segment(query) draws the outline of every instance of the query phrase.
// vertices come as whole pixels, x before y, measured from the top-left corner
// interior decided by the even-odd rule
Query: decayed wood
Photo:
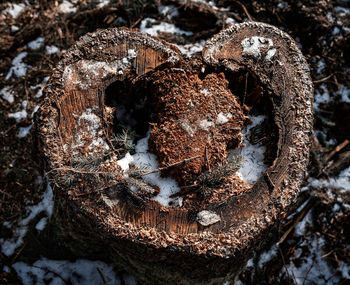
[[[223,206],[217,205],[211,205],[210,210],[225,211],[229,216],[240,217],[231,221],[227,220],[227,226],[237,233],[245,233],[244,228],[249,228],[248,238],[257,233],[261,233],[261,229],[286,215],[284,210],[288,208],[297,196],[303,179],[308,161],[313,118],[312,111],[313,86],[310,77],[309,68],[296,43],[287,34],[272,26],[262,23],[249,22],[235,25],[217,35],[207,43],[203,51],[203,59],[211,65],[222,65],[234,71],[241,69],[247,69],[255,73],[270,93],[273,102],[275,115],[274,119],[278,129],[278,141],[276,158],[272,165],[253,187],[252,192],[244,193],[241,197],[232,198],[230,202]]]
[[[77,242],[72,248],[92,253],[103,252],[116,262],[123,265],[144,283],[171,283],[188,284],[201,283],[206,284],[223,282],[238,272],[253,250],[258,248],[279,220],[284,217],[299,192],[308,160],[309,142],[312,126],[312,86],[307,64],[296,44],[288,35],[274,27],[260,23],[244,23],[232,27],[220,33],[207,43],[203,52],[203,57],[207,65],[218,68],[225,67],[233,71],[247,69],[255,74],[270,94],[274,106],[275,123],[278,128],[278,142],[276,159],[266,172],[251,189],[237,196],[196,208],[163,207],[156,201],[150,200],[141,208],[133,211],[117,192],[116,202],[104,205],[102,192],[86,181],[78,181],[70,188],[62,186],[51,173],[57,168],[68,167],[74,153],[88,153],[92,145],[94,152],[104,151],[108,145],[110,108],[105,105],[105,88],[115,81],[135,81],[153,71],[182,66],[181,54],[176,48],[151,37],[135,31],[113,29],[100,31],[84,36],[70,49],[54,71],[45,90],[47,98],[36,115],[35,125],[40,151],[44,156],[57,200],[54,219],[64,235]],[[204,211],[210,212],[215,219],[215,223],[206,223],[206,228],[198,222],[197,214]],[[89,115],[98,118],[96,127],[88,119]],[[99,137],[104,142],[94,147],[93,140]],[[80,144],[82,140],[88,143],[88,147]],[[79,136],[81,132],[92,138]]]

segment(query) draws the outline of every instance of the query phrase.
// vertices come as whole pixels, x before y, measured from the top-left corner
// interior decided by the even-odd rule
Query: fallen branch
[[[290,233],[296,226],[306,215],[308,213],[315,203],[316,200],[314,198],[310,198],[310,199],[300,212],[299,212],[297,217],[296,218],[293,223],[283,235],[280,239],[276,244],[279,246],[283,243]]]
[[[326,156],[325,161],[327,162],[336,154],[349,144],[350,142],[347,138],[346,140],[345,140],[334,149],[331,153]]]
[[[326,81],[331,78],[334,74],[334,73],[331,74],[321,79],[313,81],[314,84],[322,83],[322,82]]]
[[[198,155],[196,156],[182,160],[183,161],[176,162],[167,166],[158,168],[159,169],[152,170],[148,172],[142,174],[136,177],[140,177],[157,172],[159,172],[172,167],[182,164],[186,163],[197,158],[203,157],[200,155]]]

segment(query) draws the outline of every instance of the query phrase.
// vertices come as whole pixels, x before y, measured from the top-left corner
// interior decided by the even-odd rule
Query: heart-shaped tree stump
[[[45,90],[46,100],[36,114],[35,125],[39,150],[44,159],[46,168],[55,196],[55,212],[53,220],[74,251],[80,254],[108,258],[123,266],[145,284],[176,283],[180,284],[219,283],[238,274],[254,250],[258,250],[267,241],[279,222],[285,217],[297,198],[307,165],[312,127],[312,99],[313,89],[307,64],[296,44],[287,34],[272,26],[261,23],[249,22],[231,26],[206,43],[202,55],[184,59],[176,47],[136,31],[115,29],[103,30],[83,36],[66,54],[53,72]],[[264,160],[267,168],[257,180],[249,181],[236,172],[242,165],[242,151],[248,142],[247,128],[251,125],[252,115],[264,115],[263,123],[251,129],[250,140],[265,145]]]

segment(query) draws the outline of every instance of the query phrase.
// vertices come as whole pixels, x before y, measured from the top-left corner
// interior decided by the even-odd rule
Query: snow
[[[129,49],[127,57],[125,57],[121,60],[117,60],[110,62],[106,62],[91,60],[82,60],[75,64],[69,65],[65,68],[63,75],[64,82],[70,82],[76,85],[83,90],[87,90],[91,87],[91,83],[95,78],[97,76],[102,80],[108,76],[108,75],[123,74],[123,70],[128,69],[132,67],[133,62],[137,56],[137,52],[133,49]],[[77,71],[75,70],[79,69],[79,74],[78,77],[73,70]],[[80,75],[83,74],[84,76]]]
[[[203,89],[199,92],[205,96],[210,96],[211,94],[210,90],[209,92],[208,89],[205,88]]]
[[[82,124],[82,121],[87,121],[91,127],[90,131],[93,131],[99,128],[100,127],[99,122],[100,124],[100,118],[95,114],[93,112],[91,108],[87,108],[81,115],[79,119],[79,124]]]
[[[59,10],[60,8],[61,12],[66,13],[75,13],[77,11],[77,7],[74,6],[75,3],[76,5],[76,1],[71,1],[65,0],[59,5]]]
[[[26,117],[27,119],[27,111],[26,113],[27,102],[25,99],[22,103],[22,108],[24,108],[20,111],[14,113],[10,113],[8,114],[8,118],[14,118],[16,121],[18,123],[25,119]]]
[[[341,96],[341,99],[343,102],[350,103],[350,89],[343,85],[342,84],[339,92]]]
[[[4,272],[9,273],[10,273],[11,270],[10,269],[8,266],[4,266],[3,269]]]
[[[288,2],[280,2],[282,3],[278,3],[277,7],[281,9],[282,9],[288,6],[289,5]]]
[[[14,101],[14,97],[12,91],[11,92],[10,87],[5,87],[1,89],[0,92],[2,98],[10,103],[13,103]]]
[[[216,122],[218,124],[224,124],[228,122],[231,117],[232,119],[232,114],[230,113],[224,114],[221,112],[220,112],[217,117]]]
[[[306,233],[309,226],[312,225],[312,215],[310,211],[306,214],[306,215],[296,226],[294,230],[295,235],[298,236],[303,237]]]
[[[10,4],[8,8],[5,11],[5,13],[9,14],[11,16],[15,19],[22,13],[25,7],[25,5],[24,3],[21,3],[17,4]]]
[[[179,35],[187,36],[191,36],[194,34],[189,31],[185,31],[179,28],[172,24],[165,22],[160,22],[152,18],[146,18],[140,22],[140,31],[147,33],[153,36],[158,36],[162,33],[169,33]],[[181,43],[176,45],[185,56],[190,56],[196,53],[201,52],[205,44],[206,40],[201,40],[200,42],[182,45]],[[169,11],[173,10],[168,16],[169,19],[177,14],[177,10],[172,8],[174,7],[172,5],[168,6],[164,6],[159,4],[158,8],[162,14],[166,15]]]
[[[26,110],[22,110],[14,113],[10,113],[8,114],[8,118],[14,118],[16,121],[18,123],[23,120],[27,117],[27,113]]]
[[[109,150],[109,146],[103,139],[100,135],[102,134],[100,123],[100,119],[94,112],[91,108],[86,108],[86,110],[82,113],[78,119],[77,127],[79,132],[76,134],[75,141],[72,145],[73,150],[74,149],[85,145],[85,140],[84,138],[87,130],[92,140],[87,147],[90,150],[95,150],[97,146],[102,149]],[[84,126],[85,128],[81,127]],[[72,152],[75,153],[77,152]]]
[[[9,79],[14,75],[17,77],[21,77],[26,75],[27,68],[31,67],[22,61],[28,54],[27,52],[22,52],[16,56],[12,61],[12,66],[7,74],[5,79],[7,80]]]
[[[133,156],[128,152],[125,156],[125,157],[119,160],[118,160],[117,164],[121,167],[123,171],[125,171],[129,170],[129,164],[133,162],[134,160]]]
[[[96,1],[99,2],[97,6],[98,8],[102,8],[106,6],[110,3],[110,0],[100,0]]]
[[[315,111],[318,111],[319,109],[320,104],[327,103],[331,102],[330,101],[330,95],[327,87],[325,84],[321,84],[317,90],[315,90],[314,101],[314,107]]]
[[[19,30],[19,27],[15,25],[12,25],[11,28],[11,32],[13,33]]]
[[[35,106],[33,111],[31,115],[32,119],[33,118],[35,113],[36,113],[39,108],[39,105]]]
[[[317,66],[317,73],[319,74],[325,69],[326,65],[324,60],[322,59],[318,61]]]
[[[335,203],[333,207],[333,212],[337,212],[341,210],[341,208],[339,204],[337,203]]]
[[[159,0],[158,5],[158,10],[161,15],[166,16],[168,17],[166,18],[170,20],[170,19],[179,15],[178,9],[173,5],[163,5]]]
[[[74,262],[63,260],[51,260],[44,258],[38,260],[31,265],[29,265],[23,262],[18,262],[12,265],[24,285],[31,284],[47,284],[48,280],[50,280],[50,284],[62,285],[67,284],[81,285],[88,284],[110,284],[110,285],[114,284],[118,285],[122,283],[119,278],[117,278],[113,270],[113,266],[100,261],[92,261],[83,259],[79,259]],[[134,283],[124,282],[129,285]]]
[[[32,127],[32,124],[26,127],[20,127],[19,129],[18,136],[19,138],[23,138],[26,137],[29,133]]]
[[[273,259],[278,253],[278,249],[277,245],[273,245],[268,251],[262,253],[260,256],[258,264],[258,268],[261,269],[263,268],[264,264],[265,264]]]
[[[58,53],[59,50],[58,47],[57,47],[54,45],[49,45],[45,47],[46,51],[46,55],[47,54],[49,55]]]
[[[204,130],[206,131],[210,131],[208,130],[212,127],[216,127],[215,126],[214,122],[209,121],[206,119],[202,120],[199,123],[199,127]]]
[[[241,154],[244,159],[244,161],[237,173],[240,177],[242,179],[252,185],[257,181],[260,176],[264,173],[268,166],[264,162],[264,154],[266,149],[264,145],[263,146],[261,142],[254,145],[249,142],[248,138],[251,129],[261,123],[265,118],[264,116],[260,115],[258,116],[253,116],[249,118],[254,122],[245,129],[242,132],[245,145],[241,150]]]
[[[44,229],[47,223],[47,219],[48,221],[47,217],[42,218],[35,226],[36,230],[41,231]]]
[[[175,45],[181,50],[182,54],[189,57],[196,53],[201,52],[205,44],[205,40],[202,40],[202,41],[194,43],[182,45],[180,44]]]
[[[337,176],[339,177],[332,177],[327,180],[328,179],[323,179],[309,178],[308,183],[309,181],[309,186],[316,188],[322,187],[327,188],[333,188],[337,189],[350,191],[350,167],[349,167],[345,169]]]
[[[5,228],[11,229],[12,225],[12,224],[7,221],[4,221],[3,224],[3,226],[7,227]]]
[[[128,57],[131,58],[135,58],[137,55],[137,51],[134,49],[129,49],[128,52]]]
[[[333,32],[332,30],[332,35],[337,35],[341,33],[341,31],[338,27],[334,27]]]
[[[294,283],[298,285],[311,283],[314,284],[337,284],[340,280],[339,275],[331,268],[328,265],[325,258],[321,258],[324,254],[322,248],[325,242],[323,238],[315,234],[313,234],[305,238],[299,246],[298,244],[298,249],[296,251],[295,256],[291,258],[289,264],[286,264],[282,269],[281,275],[284,273],[286,273],[294,278]],[[303,248],[307,249],[309,253],[304,254]]]
[[[129,168],[129,164],[133,164],[137,166],[142,166],[147,167],[150,171],[158,169],[159,165],[157,161],[156,156],[148,151],[148,143],[150,135],[150,130],[146,136],[138,141],[135,148],[136,153],[131,156],[128,152],[125,157],[119,160],[118,159],[118,164],[126,173]],[[143,176],[143,178],[148,184],[159,187],[160,191],[158,195],[154,199],[164,206],[169,206],[169,203],[176,200],[169,197],[174,194],[180,190],[178,186],[176,181],[172,178],[168,177],[161,177],[159,172],[156,172]]]
[[[164,22],[157,22],[155,19],[151,18],[146,18],[140,22],[140,31],[143,32],[147,33],[153,36],[157,36],[161,33],[169,33],[181,35],[189,36],[193,35],[193,33],[188,31],[184,31],[178,28],[173,24],[168,23]]]
[[[40,98],[42,95],[43,90],[46,85],[47,81],[48,81],[49,77],[45,77],[42,82],[43,83],[41,83],[37,85],[29,87],[33,90],[37,89],[38,88],[39,88],[35,96],[36,98]]]
[[[24,219],[19,222],[16,229],[14,230],[13,237],[7,240],[0,238],[1,249],[2,253],[8,256],[13,255],[15,251],[18,247],[22,245],[25,236],[28,230],[28,226],[31,221],[41,213],[45,212],[48,217],[51,217],[53,209],[53,194],[51,186],[47,180],[47,185],[46,190],[43,194],[42,199],[38,204],[26,207],[26,211],[30,214]],[[43,222],[39,227],[44,227]]]
[[[334,11],[340,14],[340,16],[346,16],[350,14],[350,8],[346,8],[341,6],[335,6],[334,9]]]
[[[193,136],[197,130],[197,128],[191,124],[189,120],[188,119],[184,119],[180,121],[180,126],[191,136]]]
[[[317,179],[312,177],[308,179],[308,185],[301,190],[306,191],[312,188],[323,188],[327,189],[326,193],[330,199],[341,204],[346,208],[350,208],[350,203],[347,202],[347,200],[343,200],[341,196],[345,193],[345,196],[350,193],[350,166],[341,172],[337,177],[332,177],[328,179]],[[335,190],[339,195],[335,195],[332,190]]]
[[[225,24],[227,25],[231,25],[239,23],[234,19],[230,17],[227,17],[225,20]]]
[[[255,253],[254,256],[247,261],[246,268],[253,267],[254,267],[254,261]]]
[[[262,37],[255,36],[247,38],[246,38],[242,40],[241,45],[243,49],[243,55],[248,55],[252,56],[256,58],[261,58],[262,56],[261,50],[268,50],[265,57],[266,60],[271,60],[271,58],[275,55],[276,51],[277,50],[273,48],[273,42],[271,39]]]
[[[38,38],[28,43],[28,47],[33,50],[36,50],[40,48],[44,43],[44,38],[40,37],[38,37]]]

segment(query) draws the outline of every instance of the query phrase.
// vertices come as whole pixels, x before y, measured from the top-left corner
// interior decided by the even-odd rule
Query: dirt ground
[[[49,75],[66,50],[81,36],[88,32],[109,27],[127,27],[138,28],[175,44],[185,53],[200,51],[205,41],[230,24],[252,20],[270,23],[289,33],[298,43],[310,66],[315,90],[314,110],[315,128],[309,168],[299,203],[300,207],[281,225],[279,244],[273,244],[262,253],[256,253],[235,284],[350,284],[350,227],[349,220],[350,198],[350,69],[350,2],[346,0],[238,1],[195,1],[166,0],[161,2],[148,0],[110,1],[34,1],[28,0],[0,3],[0,162],[0,240],[2,249],[0,253],[0,284],[35,284],[35,280],[44,280],[48,283],[56,278],[61,284],[81,284],[86,276],[78,270],[70,269],[71,274],[65,274],[37,261],[40,260],[63,260],[68,267],[79,259],[66,248],[61,241],[51,239],[52,230],[50,223],[46,223],[50,215],[50,211],[46,204],[48,191],[40,160],[33,146],[35,139],[30,131],[34,112],[43,100],[42,90]],[[99,264],[97,284],[137,284],[135,280],[120,268],[113,268],[108,276],[106,266]],[[27,274],[25,280],[18,264],[25,264],[39,271],[41,275]],[[4,248],[7,244],[15,245],[11,251]],[[81,279],[73,275],[81,274]]]

